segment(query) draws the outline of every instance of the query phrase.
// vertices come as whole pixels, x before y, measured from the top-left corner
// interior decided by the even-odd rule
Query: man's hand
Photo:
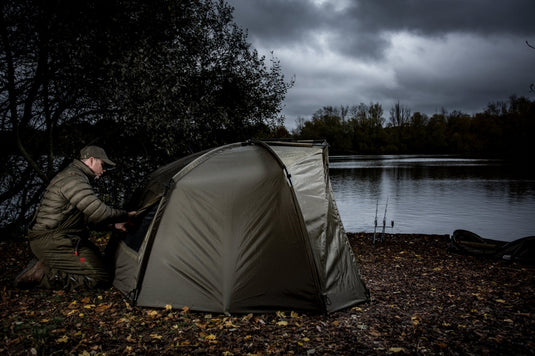
[[[126,232],[127,230],[127,226],[129,226],[134,225],[129,221],[133,218],[134,218],[137,213],[137,211],[131,211],[129,212],[128,213],[128,218],[129,220],[125,222],[116,223],[114,224],[114,228],[120,231]]]
[[[126,225],[129,223],[127,222],[119,222],[121,223],[116,223],[114,224],[114,228],[120,231],[126,232],[127,230]]]

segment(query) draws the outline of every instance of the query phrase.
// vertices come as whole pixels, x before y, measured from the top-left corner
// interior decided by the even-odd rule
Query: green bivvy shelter
[[[153,307],[170,305],[174,308],[188,307],[192,310],[227,313],[242,313],[284,310],[331,312],[368,301],[369,292],[364,283],[341,221],[332,192],[328,171],[328,147],[326,142],[283,142],[250,141],[227,145],[185,157],[158,169],[151,175],[136,201],[141,211],[139,225],[120,242],[117,250],[114,286],[131,298],[135,305]]]

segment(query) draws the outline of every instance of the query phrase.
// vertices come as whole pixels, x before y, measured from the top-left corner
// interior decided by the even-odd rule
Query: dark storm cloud
[[[369,55],[375,57],[380,54],[387,44],[380,36],[386,32],[394,32],[405,31],[428,37],[440,37],[450,33],[469,33],[485,36],[500,34],[511,34],[526,36],[535,33],[535,0],[496,1],[478,0],[422,0],[418,1],[382,0],[368,0],[364,1],[351,1],[343,13],[343,20],[334,21],[330,23],[335,32],[339,34],[339,47],[341,51],[361,55],[365,57]],[[377,44],[372,47],[369,42]]]
[[[453,31],[484,33],[512,33],[525,35],[533,32],[535,28],[533,16],[535,9],[535,1],[531,0],[492,1],[484,0],[426,0],[414,1],[384,0],[378,1],[368,0],[366,1],[353,1],[347,11],[349,17],[357,18],[360,25],[360,30],[379,31],[394,31],[403,30],[416,31],[432,35],[441,34]]]
[[[376,56],[388,43],[380,36],[385,32],[409,31],[425,36],[440,36],[452,32],[465,32],[484,35],[497,34],[514,34],[525,36],[535,33],[535,0],[492,1],[484,0],[383,0],[339,1],[343,6],[336,7],[329,2],[317,3],[307,0],[233,0],[228,2],[236,8],[235,15],[237,22],[248,29],[252,40],[261,39],[264,43],[273,45],[288,44],[307,40],[311,34],[329,30],[334,36],[331,45],[345,52],[353,48],[357,55]]]
[[[250,43],[262,53],[274,52],[287,76],[295,76],[295,86],[288,91],[284,112],[289,119],[286,124],[292,128],[294,118],[309,117],[320,107],[330,105],[355,105],[360,103],[380,102],[387,113],[391,104],[399,100],[415,111],[431,114],[442,109],[474,112],[484,109],[491,101],[506,100],[510,95],[529,96],[529,84],[535,82],[535,51],[527,46],[525,40],[535,45],[535,0],[491,1],[487,0],[229,0],[229,4],[235,7],[235,21],[243,28],[248,29]]]
[[[286,1],[288,0],[263,0],[257,1],[235,0],[227,1],[231,6],[235,7],[234,15],[237,23],[249,30],[249,36],[252,41],[259,40],[272,45],[277,45],[283,43],[299,42],[307,39],[311,30],[320,28],[325,25],[323,16],[318,11],[317,7],[311,5],[310,1],[306,0]]]

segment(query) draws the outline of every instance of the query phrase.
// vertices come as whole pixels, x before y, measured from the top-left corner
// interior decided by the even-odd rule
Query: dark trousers
[[[49,267],[49,269],[41,281],[40,287],[51,289],[69,289],[102,287],[110,284],[112,280],[112,275],[110,270],[104,261],[99,250],[92,242],[87,239],[83,239],[77,236],[68,235],[66,236],[46,236],[34,239],[30,241],[30,247],[35,256]]]

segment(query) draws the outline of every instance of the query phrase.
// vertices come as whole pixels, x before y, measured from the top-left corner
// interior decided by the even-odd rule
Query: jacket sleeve
[[[63,195],[69,200],[70,204],[74,206],[84,214],[88,223],[93,224],[98,224],[112,222],[126,221],[128,216],[127,212],[125,210],[112,208],[100,200],[85,177],[78,176],[77,179],[71,179],[63,188]]]

